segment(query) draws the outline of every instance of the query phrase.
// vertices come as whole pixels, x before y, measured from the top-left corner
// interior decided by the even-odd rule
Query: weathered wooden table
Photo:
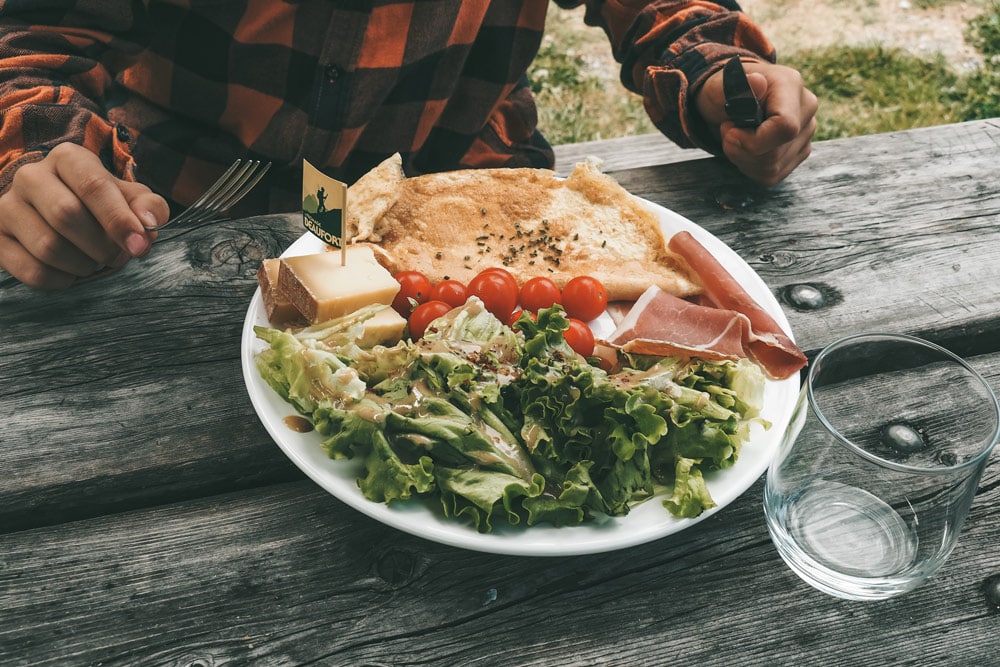
[[[776,556],[761,514],[761,480],[727,508],[686,531],[642,546],[596,555],[554,558],[499,556],[447,547],[391,529],[349,508],[307,479],[281,453],[262,427],[248,399],[240,369],[240,333],[260,258],[277,255],[302,232],[299,219],[271,216],[164,232],[152,255],[112,277],[53,295],[13,285],[0,292],[0,665],[217,665],[221,664],[442,665],[692,664],[707,665],[930,664],[983,665],[1000,660],[1000,454],[987,468],[958,547],[940,573],[920,590],[883,603],[833,600],[802,583]],[[746,259],[781,299],[799,344],[811,355],[835,337],[864,330],[906,332],[930,338],[965,356],[1000,389],[1000,121],[994,120],[819,143],[812,156],[785,184],[767,191],[754,187],[719,160],[679,154],[655,138],[643,137],[559,149],[563,169],[584,152],[605,155],[607,169],[631,192],[666,206],[710,230]],[[825,306],[809,309],[791,302],[789,289],[809,284],[825,295]]]

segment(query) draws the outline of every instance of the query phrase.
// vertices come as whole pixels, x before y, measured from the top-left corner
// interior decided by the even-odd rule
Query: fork
[[[270,162],[264,163],[258,160],[248,160],[243,165],[243,160],[237,159],[216,182],[212,184],[200,198],[179,214],[158,227],[145,227],[149,231],[158,231],[171,224],[178,222],[198,223],[217,219],[228,209],[244,197],[263,177],[271,166]],[[0,270],[0,290],[20,282],[12,276],[5,276],[4,272]]]
[[[163,224],[155,227],[145,227],[149,231],[159,231],[169,225],[179,222],[195,223],[213,220],[221,217],[224,212],[243,198],[260,181],[270,168],[271,163],[248,159],[244,165],[243,160],[237,159],[222,175],[219,179],[208,188],[203,195],[183,211]]]

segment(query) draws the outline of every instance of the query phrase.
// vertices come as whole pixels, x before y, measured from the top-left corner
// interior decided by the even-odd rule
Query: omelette
[[[561,287],[575,276],[589,275],[603,282],[610,300],[636,300],[651,284],[679,297],[701,293],[700,281],[681,256],[667,249],[658,217],[590,161],[578,163],[569,177],[560,179],[552,170],[528,168],[473,169],[405,177],[397,154],[372,170],[350,188],[348,226],[355,231],[351,242],[371,245],[379,262],[392,273],[404,270],[421,271],[434,283],[449,277],[465,283],[487,267],[505,266],[521,283],[533,276],[547,276]]]

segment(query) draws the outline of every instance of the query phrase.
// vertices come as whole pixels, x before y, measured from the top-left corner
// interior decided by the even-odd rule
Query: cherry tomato
[[[446,279],[433,286],[430,292],[429,299],[443,301],[449,304],[453,307],[459,307],[465,304],[467,297],[465,285],[458,280],[450,279]]]
[[[507,326],[519,331],[519,327],[515,325],[520,318],[526,311],[520,308],[516,308],[504,322]],[[532,319],[537,321],[537,315],[532,312],[528,312],[528,314]]]
[[[449,312],[452,308],[450,305],[442,301],[428,301],[417,306],[409,316],[408,323],[411,339],[416,340],[423,337],[427,327],[431,322]]]
[[[579,276],[572,279],[562,288],[562,303],[568,316],[585,321],[589,321],[594,319],[604,312],[607,306],[607,292],[603,285],[596,279],[588,276]]]
[[[587,324],[580,320],[575,318],[569,318],[569,328],[563,332],[566,341],[572,349],[582,356],[587,357],[592,356],[595,348],[595,339],[593,333]]]
[[[490,268],[483,269],[481,273],[497,272],[506,278],[515,282],[516,283],[516,279],[510,271],[505,268],[501,267],[488,267]]]
[[[557,285],[549,278],[542,276],[537,276],[527,280],[520,288],[520,304],[526,310],[536,313],[539,309],[550,307],[561,300],[561,292]]]
[[[415,271],[402,271],[394,274],[394,278],[400,283],[401,288],[393,300],[392,306],[402,317],[408,317],[413,309],[410,299],[422,304],[428,300],[432,287],[430,280],[422,273]]]
[[[507,326],[513,328],[516,322],[524,312],[524,310],[520,308],[516,308],[504,321]]]
[[[470,281],[467,287],[468,296],[476,296],[482,300],[487,310],[495,315],[500,321],[505,321],[512,312],[517,304],[518,296],[518,287],[516,282],[509,272],[501,269],[487,269],[476,276]]]

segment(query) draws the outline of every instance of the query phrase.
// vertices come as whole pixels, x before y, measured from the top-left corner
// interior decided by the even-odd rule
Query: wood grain
[[[709,153],[699,149],[682,149],[661,134],[655,133],[619,138],[553,146],[556,159],[555,172],[566,177],[576,163],[589,159],[595,159],[599,161],[604,171],[611,173],[620,170],[655,166],[709,157]]]
[[[165,232],[151,255],[106,279],[59,293],[40,293],[15,284],[0,290],[0,665],[566,665],[570,664],[649,665],[980,665],[995,660],[1000,608],[987,583],[1000,576],[1000,461],[991,458],[958,546],[941,572],[922,588],[890,602],[863,604],[832,599],[806,586],[778,559],[761,514],[761,481],[724,510],[678,535],[617,552],[568,558],[517,558],[458,550],[411,536],[368,519],[319,489],[280,454],[252,411],[239,369],[240,333],[260,259],[278,254],[303,231],[297,216],[269,216]],[[713,232],[745,258],[783,302],[797,340],[811,354],[838,336],[865,330],[905,331],[931,338],[966,356],[1000,390],[1000,187],[996,174],[1000,122],[992,120],[820,143],[812,156],[786,183],[767,191],[754,186],[717,158],[666,164],[653,143],[635,139],[561,150],[562,157],[605,151],[610,171],[632,192],[673,209]],[[821,309],[796,308],[787,298],[790,286],[814,284],[828,299]]]
[[[256,285],[255,273],[261,257],[276,256],[302,232],[287,216],[164,230],[153,255],[133,262],[116,275],[59,293],[38,292],[20,285],[0,291],[0,315],[4,343],[0,348],[0,414],[5,475],[0,476],[0,532],[57,522],[300,476],[277,450],[252,410],[240,372],[240,338],[243,320]]]
[[[811,157],[784,183],[767,191],[755,186],[731,168],[714,159],[617,172],[615,176],[629,191],[672,209],[717,235],[747,261],[772,289],[784,307],[798,343],[811,353],[838,337],[870,329],[921,335],[963,354],[996,350],[1000,341],[1000,289],[1000,179],[995,178],[1000,122],[994,120],[818,143]],[[786,295],[789,287],[810,284],[827,295],[827,306],[813,311],[793,307]]]
[[[957,550],[938,577],[911,594],[885,603],[859,604],[832,599],[802,584],[780,561],[767,536],[760,510],[761,483],[724,511],[678,536],[615,553],[565,558],[518,558],[466,552],[406,535],[359,515],[305,481],[285,484],[8,535],[4,540],[0,585],[0,648],[6,664],[207,665],[230,663],[368,665],[520,664],[525,665],[610,664],[801,665],[859,664],[975,664],[993,651],[983,640],[995,632],[998,617],[978,590],[986,574],[995,572],[1000,470],[992,465]]]

